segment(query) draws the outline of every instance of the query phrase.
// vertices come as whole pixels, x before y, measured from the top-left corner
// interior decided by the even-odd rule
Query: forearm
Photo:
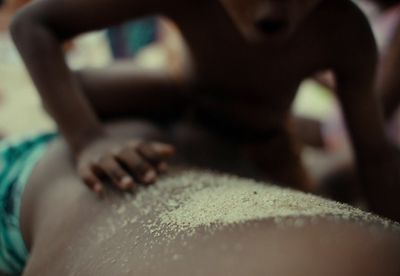
[[[399,76],[400,72],[400,25],[399,25],[394,39],[391,43],[391,45],[384,56],[381,62],[380,67],[377,88],[382,98],[384,110],[385,119],[389,120],[394,114],[400,105],[400,80]]]
[[[350,34],[358,33],[357,40],[346,40],[350,43],[342,46],[337,55],[344,58],[336,60],[335,72],[337,81],[337,92],[343,109],[353,146],[358,169],[360,185],[366,198],[369,208],[375,212],[396,220],[400,217],[398,204],[399,190],[399,164],[398,159],[385,134],[382,107],[377,95],[374,91],[374,82],[376,73],[377,55],[376,47],[370,31],[365,28],[369,28],[367,23],[364,19],[364,36],[362,30],[350,29]],[[354,25],[346,24],[350,28]]]
[[[78,80],[83,92],[93,106],[99,116],[103,119],[110,119],[127,116],[132,117],[140,117],[148,119],[167,119],[181,113],[186,105],[187,101],[184,91],[185,87],[184,83],[173,78],[169,74],[163,70],[147,70],[139,67],[133,62],[120,62],[103,69],[85,69],[74,73]]]
[[[360,163],[368,162],[371,160],[376,160],[387,153],[390,149],[389,144],[384,131],[383,115],[378,101],[369,87],[362,91],[342,91],[345,95],[341,96],[342,107],[350,137],[352,142],[356,160]]]
[[[49,112],[57,123],[60,130],[73,150],[77,152],[93,137],[102,133],[103,129],[95,114],[80,90],[78,83],[66,65],[61,47],[61,41],[44,25],[37,20],[24,16],[19,16],[14,21],[11,28],[11,32],[16,45],[37,88]]]
[[[383,99],[382,99],[384,110],[385,120],[391,120],[400,106],[400,84],[399,77],[397,76],[391,76],[393,77],[383,79],[384,86],[379,89],[382,93],[382,95]]]
[[[338,47],[333,56],[342,57],[334,60],[334,71],[336,79],[336,92],[341,104],[356,158],[359,163],[368,162],[374,163],[374,160],[381,159],[389,150],[388,140],[385,134],[382,108],[374,87],[376,76],[376,70],[378,57],[376,45],[368,23],[364,16],[360,14],[358,14],[360,22],[358,27],[354,22],[351,30],[346,30],[349,40],[349,44],[343,47]],[[359,36],[357,40],[349,36],[357,32]]]

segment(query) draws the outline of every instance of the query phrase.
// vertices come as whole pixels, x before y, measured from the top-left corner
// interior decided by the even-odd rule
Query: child
[[[305,190],[311,189],[307,176],[304,172],[290,132],[289,111],[300,81],[318,71],[329,68],[335,72],[338,87],[337,93],[343,108],[353,143],[356,159],[365,190],[375,211],[394,217],[400,217],[397,208],[392,208],[397,199],[394,192],[398,185],[399,174],[397,163],[384,135],[381,115],[372,91],[376,61],[376,48],[367,20],[351,1],[345,0],[305,0],[300,2],[291,0],[212,0],[148,0],[144,1],[120,0],[42,0],[28,6],[16,16],[11,28],[13,38],[40,93],[48,110],[54,118],[77,159],[79,173],[89,187],[98,193],[102,192],[102,176],[107,176],[122,190],[130,189],[137,183],[152,183],[158,173],[166,168],[165,160],[173,153],[173,148],[168,145],[137,140],[132,141],[120,140],[106,133],[92,106],[109,111],[165,118],[180,111],[189,110],[197,122],[201,122],[224,137],[228,137],[242,147],[244,152],[253,159],[271,180]],[[184,70],[176,70],[171,73],[134,70],[129,76],[118,74],[118,68],[114,68],[107,74],[103,71],[79,79],[66,66],[60,46],[61,42],[79,34],[150,14],[162,14],[172,19],[178,25],[187,44],[191,61]]]

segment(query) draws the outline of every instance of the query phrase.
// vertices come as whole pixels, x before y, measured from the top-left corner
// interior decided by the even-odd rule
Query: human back
[[[56,141],[38,165],[27,186],[22,204],[22,229],[30,251],[30,257],[24,275],[186,275],[193,272],[199,275],[264,275],[269,272],[275,275],[321,275],[321,270],[328,276],[333,266],[340,267],[341,275],[376,275],[376,270],[386,275],[397,275],[399,268],[395,260],[398,241],[394,237],[397,226],[388,221],[345,206],[308,195],[229,175],[196,169],[174,168],[153,186],[140,188],[135,194],[125,195],[110,191],[102,201],[87,191],[76,174],[69,158],[69,154],[63,142]],[[305,269],[297,274],[299,264]],[[350,274],[353,270],[360,273]]]

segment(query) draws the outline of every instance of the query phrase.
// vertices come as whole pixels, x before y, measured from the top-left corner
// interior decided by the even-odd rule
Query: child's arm
[[[99,193],[103,192],[102,181],[98,175],[106,175],[119,189],[129,189],[133,187],[134,181],[147,182],[154,180],[155,170],[152,165],[156,166],[172,153],[172,148],[165,145],[124,141],[108,136],[81,90],[79,83],[67,66],[60,46],[62,42],[81,33],[105,27],[128,19],[142,16],[156,11],[161,12],[167,1],[151,0],[136,1],[128,0],[42,0],[29,5],[20,11],[12,23],[11,30],[13,38],[48,110],[52,115],[78,160],[79,173],[89,187]],[[119,164],[123,162],[128,171]],[[110,102],[113,94],[110,94]]]
[[[381,63],[378,81],[378,91],[382,94],[384,107],[385,119],[391,119],[396,111],[400,105],[400,41],[400,24],[399,24],[396,31],[395,36]]]
[[[136,117],[153,120],[160,123],[167,122],[181,115],[187,103],[184,91],[186,85],[183,78],[174,77],[164,69],[145,69],[139,66],[133,61],[128,61],[116,62],[106,68],[96,69],[84,69],[74,73],[84,94],[97,113],[99,117],[103,120],[125,117]],[[110,101],[110,95],[112,95],[112,101]]]
[[[373,91],[377,58],[377,53],[374,40],[368,24],[362,15],[357,13],[352,20],[352,24],[347,24],[347,36],[346,44],[343,43],[343,36],[340,44],[331,45],[335,51],[334,69],[337,80],[337,93],[341,103],[353,145],[356,160],[363,189],[374,211],[394,219],[400,219],[400,210],[398,200],[400,193],[400,163],[393,150],[390,146],[384,132],[383,118],[377,97]]]

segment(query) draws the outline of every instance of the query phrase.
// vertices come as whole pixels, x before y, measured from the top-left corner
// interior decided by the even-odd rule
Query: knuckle
[[[122,178],[126,175],[123,170],[117,167],[115,167],[111,169],[109,173],[112,178],[120,180]]]
[[[125,155],[124,154],[127,150],[129,148],[125,145],[123,145],[125,146],[117,147],[111,150],[109,155],[110,155],[114,157]]]
[[[150,166],[149,165],[149,164],[142,159],[141,160],[141,161],[137,163],[136,168],[138,171],[138,172],[142,173],[148,170]]]
[[[128,151],[124,152],[121,156],[122,159],[123,157],[123,160],[129,163],[135,163],[139,161],[140,157],[135,151]]]
[[[106,169],[113,169],[111,168],[115,167],[115,157],[112,155],[108,154],[103,156],[102,156],[99,161],[98,164],[102,167]]]
[[[101,156],[96,163],[100,166],[102,167],[106,167],[109,162],[109,157],[107,156]]]
[[[137,148],[137,150],[141,151],[145,151],[150,147],[150,143],[148,142],[143,141],[139,143],[136,148]]]
[[[126,147],[130,149],[136,149],[136,148],[141,146],[141,144],[146,143],[142,141],[132,140],[128,142],[127,141]]]
[[[140,154],[141,154],[146,158],[152,160],[158,159],[159,157],[157,153],[153,148],[153,147],[149,145],[149,146],[144,147],[140,149]]]
[[[130,167],[136,170],[140,170],[142,168],[144,161],[142,157],[138,154],[135,152],[127,154],[126,159],[126,163],[128,163]]]

